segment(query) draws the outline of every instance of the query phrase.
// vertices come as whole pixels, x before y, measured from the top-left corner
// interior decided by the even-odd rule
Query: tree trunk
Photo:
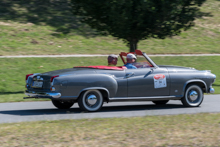
[[[137,39],[132,39],[134,40],[129,41],[130,52],[135,52],[136,48],[137,50],[137,45],[138,41],[135,40]]]

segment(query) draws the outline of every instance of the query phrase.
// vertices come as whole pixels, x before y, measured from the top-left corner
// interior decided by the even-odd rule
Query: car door
[[[167,96],[169,95],[170,83],[170,79],[169,74],[166,68],[157,68],[151,67],[153,68],[146,68],[132,69],[128,69],[125,71],[125,75],[128,81],[128,97],[141,97],[160,96]]]

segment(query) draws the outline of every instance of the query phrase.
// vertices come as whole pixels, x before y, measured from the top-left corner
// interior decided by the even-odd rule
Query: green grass
[[[49,147],[56,146],[101,146],[99,147],[107,146],[111,147],[116,146],[131,146],[142,147],[149,146],[153,147],[158,146],[207,146],[218,147],[220,144],[220,114],[198,114],[194,115],[186,115],[164,116],[148,116],[144,117],[122,118],[92,119],[72,120],[50,121],[31,122],[7,124],[0,124],[0,142],[2,147],[21,146],[45,146]]]
[[[95,35],[94,31],[84,24],[79,23],[77,17],[73,17],[69,12],[65,11],[64,7],[51,5],[51,9],[45,9],[42,1],[42,5],[40,5],[34,1],[29,2],[17,1],[11,1],[3,0],[2,7],[0,3],[0,55],[8,55],[53,54],[104,54],[117,53],[123,51],[128,51],[128,49],[121,40],[117,40],[111,36],[103,37]],[[184,53],[220,53],[220,8],[220,1],[216,0],[207,0],[201,8],[201,10],[207,15],[196,19],[196,26],[178,36],[162,40],[156,39],[150,39],[141,41],[138,45],[138,48],[149,54],[160,54],[173,53],[171,54]],[[6,2],[8,5],[4,5]]]
[[[40,73],[59,69],[70,68],[74,66],[100,65],[107,65],[107,61],[106,57],[98,57],[76,58],[72,58],[67,58],[1,58],[0,61],[1,65],[0,74],[0,82],[1,80],[0,89],[0,102],[9,102],[24,101],[23,99],[24,94],[22,94],[25,89],[25,75],[32,73]],[[220,94],[220,78],[219,80],[220,74],[219,69],[220,57],[218,56],[208,57],[210,56],[204,57],[200,57],[196,56],[197,57],[151,57],[158,65],[176,65],[189,67],[193,67],[199,70],[211,70],[217,77],[216,81],[213,86],[215,89],[215,94]],[[119,62],[118,65],[122,65],[122,62]],[[24,100],[29,101],[31,100]]]

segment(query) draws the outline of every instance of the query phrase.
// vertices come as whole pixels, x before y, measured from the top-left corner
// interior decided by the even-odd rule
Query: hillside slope
[[[17,0],[13,1],[3,0],[0,3],[0,55],[17,55],[24,54],[22,55],[39,54],[103,54],[116,53],[129,50],[121,40],[117,40],[111,36],[104,37],[97,35],[96,31],[91,29],[90,27],[85,24],[80,23],[78,17],[74,17],[71,13],[67,1],[69,0],[60,0],[54,1],[46,0],[42,2],[35,0],[27,2]],[[156,39],[150,39],[141,41],[138,45],[138,49],[142,50],[149,54],[162,54],[169,53],[174,54],[189,53],[220,53],[220,0],[208,0],[204,4],[201,9],[204,13],[202,17],[198,17],[196,21],[196,26],[178,36],[162,40]]]

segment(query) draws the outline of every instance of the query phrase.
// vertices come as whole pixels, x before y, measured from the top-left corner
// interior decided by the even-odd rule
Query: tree
[[[152,38],[156,38],[163,39],[169,36],[174,36],[180,34],[182,30],[186,30],[194,25],[194,21],[196,16],[199,11],[199,7],[206,1],[204,0],[71,0],[73,14],[77,15],[82,17],[81,21],[89,25],[99,31],[103,34],[111,35],[119,39],[123,39],[127,44],[130,48],[130,51],[134,51],[137,47],[138,42],[145,39]]]

